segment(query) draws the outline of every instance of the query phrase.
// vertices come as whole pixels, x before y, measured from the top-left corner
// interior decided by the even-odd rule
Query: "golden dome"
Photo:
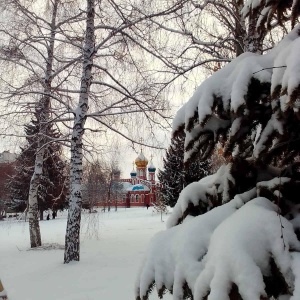
[[[141,152],[137,158],[136,157],[135,163],[138,168],[146,168],[148,163],[148,160],[147,159],[142,152]]]

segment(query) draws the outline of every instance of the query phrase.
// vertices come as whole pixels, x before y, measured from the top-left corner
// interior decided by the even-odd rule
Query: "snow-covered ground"
[[[139,208],[133,208],[127,209],[121,208],[116,212],[87,214],[83,214],[82,222],[83,226],[81,244],[81,261],[63,265],[63,250],[29,250],[29,236],[28,223],[13,220],[0,222],[0,277],[8,294],[10,300],[97,300],[101,299],[105,300],[134,299],[134,286],[138,269],[150,239],[155,233],[165,228],[165,223],[161,222],[160,215],[153,213],[151,209]],[[56,243],[63,246],[66,223],[66,215],[58,213],[58,219],[40,222],[42,239],[44,245]],[[151,300],[159,299],[154,291],[150,298]],[[165,299],[172,299],[168,294]],[[168,219],[165,214],[162,219]]]

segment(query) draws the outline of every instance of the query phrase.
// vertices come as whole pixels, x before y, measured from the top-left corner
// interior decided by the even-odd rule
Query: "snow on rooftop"
[[[127,191],[147,191],[151,190],[145,185],[141,184],[135,184],[137,185],[133,185],[127,188]]]
[[[149,165],[148,164],[148,169],[155,169],[155,167],[152,161],[151,161]]]
[[[146,161],[147,159],[143,153],[142,151],[141,151],[136,160],[137,161],[138,160],[142,161]]]
[[[131,188],[132,186],[133,185],[129,182],[120,182],[120,183],[122,186],[122,191],[124,192]]]

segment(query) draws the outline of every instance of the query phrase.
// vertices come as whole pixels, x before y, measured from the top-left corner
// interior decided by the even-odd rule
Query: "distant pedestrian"
[[[147,211],[150,205],[148,203],[146,205],[147,209]]]
[[[49,212],[46,219],[49,220],[50,220],[50,215]]]
[[[53,219],[55,219],[56,215],[56,211],[53,211],[52,216]]]

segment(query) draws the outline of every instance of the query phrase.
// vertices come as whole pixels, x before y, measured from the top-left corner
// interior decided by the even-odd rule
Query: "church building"
[[[130,174],[130,178],[124,179],[118,179],[118,181],[122,183],[123,187],[122,192],[122,199],[119,203],[120,206],[127,207],[131,207],[152,206],[156,201],[157,194],[159,186],[159,183],[155,181],[155,175],[156,169],[151,160],[149,164],[141,149],[140,155],[136,159],[134,163],[136,167],[132,170]]]

